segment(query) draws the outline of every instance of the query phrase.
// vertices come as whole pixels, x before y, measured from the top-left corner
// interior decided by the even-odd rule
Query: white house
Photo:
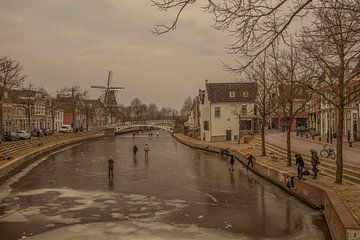
[[[257,122],[258,119],[256,110],[253,103],[257,94],[257,87],[255,83],[238,82],[232,83],[208,83],[206,80],[205,91],[200,92],[200,139],[208,141],[235,141],[238,139],[239,131],[239,118],[240,120],[241,132],[248,132],[257,130],[258,126]]]

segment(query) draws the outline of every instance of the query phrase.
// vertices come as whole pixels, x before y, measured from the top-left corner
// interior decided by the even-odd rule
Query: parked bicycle
[[[328,158],[335,159],[336,153],[335,154],[335,149],[331,147],[329,146],[331,145],[326,144],[322,147],[324,148],[320,151],[320,155],[325,158]]]

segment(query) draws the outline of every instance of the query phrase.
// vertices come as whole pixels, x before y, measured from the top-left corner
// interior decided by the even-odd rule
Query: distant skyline
[[[211,29],[212,20],[211,15],[205,13],[199,8],[190,8],[184,14],[176,30],[164,35],[156,36],[149,31],[154,25],[171,20],[171,13],[160,12],[152,6],[150,0],[31,0],[24,1],[18,0],[1,0],[0,17],[1,30],[0,47],[1,56],[9,56],[22,64],[28,77],[26,81],[45,88],[53,95],[59,89],[66,86],[78,85],[89,91],[90,97],[95,98],[100,96],[100,92],[90,88],[90,84],[101,85],[106,83],[108,71],[113,70],[113,85],[125,87],[118,97],[119,102],[127,105],[133,98],[138,97],[147,103],[153,102],[159,106],[169,106],[179,109],[187,96],[195,96],[199,88],[203,88],[205,79],[211,82],[223,82],[234,81],[235,77],[228,72],[224,71],[220,59],[227,62],[231,62],[233,58],[225,53],[224,48],[229,41],[225,33]]]

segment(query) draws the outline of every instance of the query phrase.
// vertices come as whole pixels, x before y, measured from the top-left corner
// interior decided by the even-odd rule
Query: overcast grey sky
[[[121,103],[128,104],[133,98],[138,96],[146,103],[154,102],[159,106],[168,106],[180,108],[186,96],[195,96],[199,88],[203,88],[205,79],[214,82],[234,81],[234,76],[223,70],[220,59],[229,62],[233,58],[225,53],[224,47],[228,41],[226,34],[215,30],[210,27],[212,22],[211,16],[205,13],[199,8],[190,8],[184,15],[177,29],[165,35],[155,36],[149,31],[154,25],[169,20],[171,15],[160,12],[152,6],[149,0],[0,0],[0,24],[1,28],[0,47],[0,56],[11,56],[22,64],[28,77],[26,81],[45,88],[52,94],[64,86],[80,85],[84,89],[88,89],[91,97],[95,98],[101,95],[99,91],[89,89],[91,84],[105,84],[109,69],[114,70],[113,85],[123,86],[127,89],[119,94],[118,98]]]

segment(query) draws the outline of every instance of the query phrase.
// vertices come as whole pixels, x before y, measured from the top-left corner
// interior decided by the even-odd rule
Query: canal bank
[[[40,158],[50,153],[69,146],[78,143],[86,141],[93,140],[103,137],[103,134],[99,134],[95,132],[89,132],[85,133],[81,133],[69,135],[68,137],[62,138],[59,137],[58,139],[55,138],[51,141],[43,141],[39,140],[37,145],[31,148],[27,149],[23,151],[19,150],[20,154],[18,153],[14,153],[15,157],[11,157],[9,160],[5,160],[0,166],[0,185],[9,178],[14,175],[18,173],[27,166],[35,161]]]
[[[191,147],[216,153],[220,152],[222,148],[228,147],[233,155],[244,165],[246,160],[243,154],[247,151],[251,151],[255,156],[257,160],[255,166],[252,171],[280,187],[289,193],[297,197],[309,205],[316,208],[322,209],[324,215],[333,239],[338,240],[360,240],[360,226],[352,214],[348,207],[333,189],[319,183],[311,181],[301,181],[295,180],[295,190],[289,190],[286,186],[286,178],[289,176],[295,176],[294,171],[284,170],[279,170],[276,168],[276,164],[272,164],[271,160],[262,161],[263,158],[258,157],[259,153],[249,145],[245,144],[238,145],[233,143],[210,143],[193,139],[181,134],[174,134],[175,139],[182,143]]]

